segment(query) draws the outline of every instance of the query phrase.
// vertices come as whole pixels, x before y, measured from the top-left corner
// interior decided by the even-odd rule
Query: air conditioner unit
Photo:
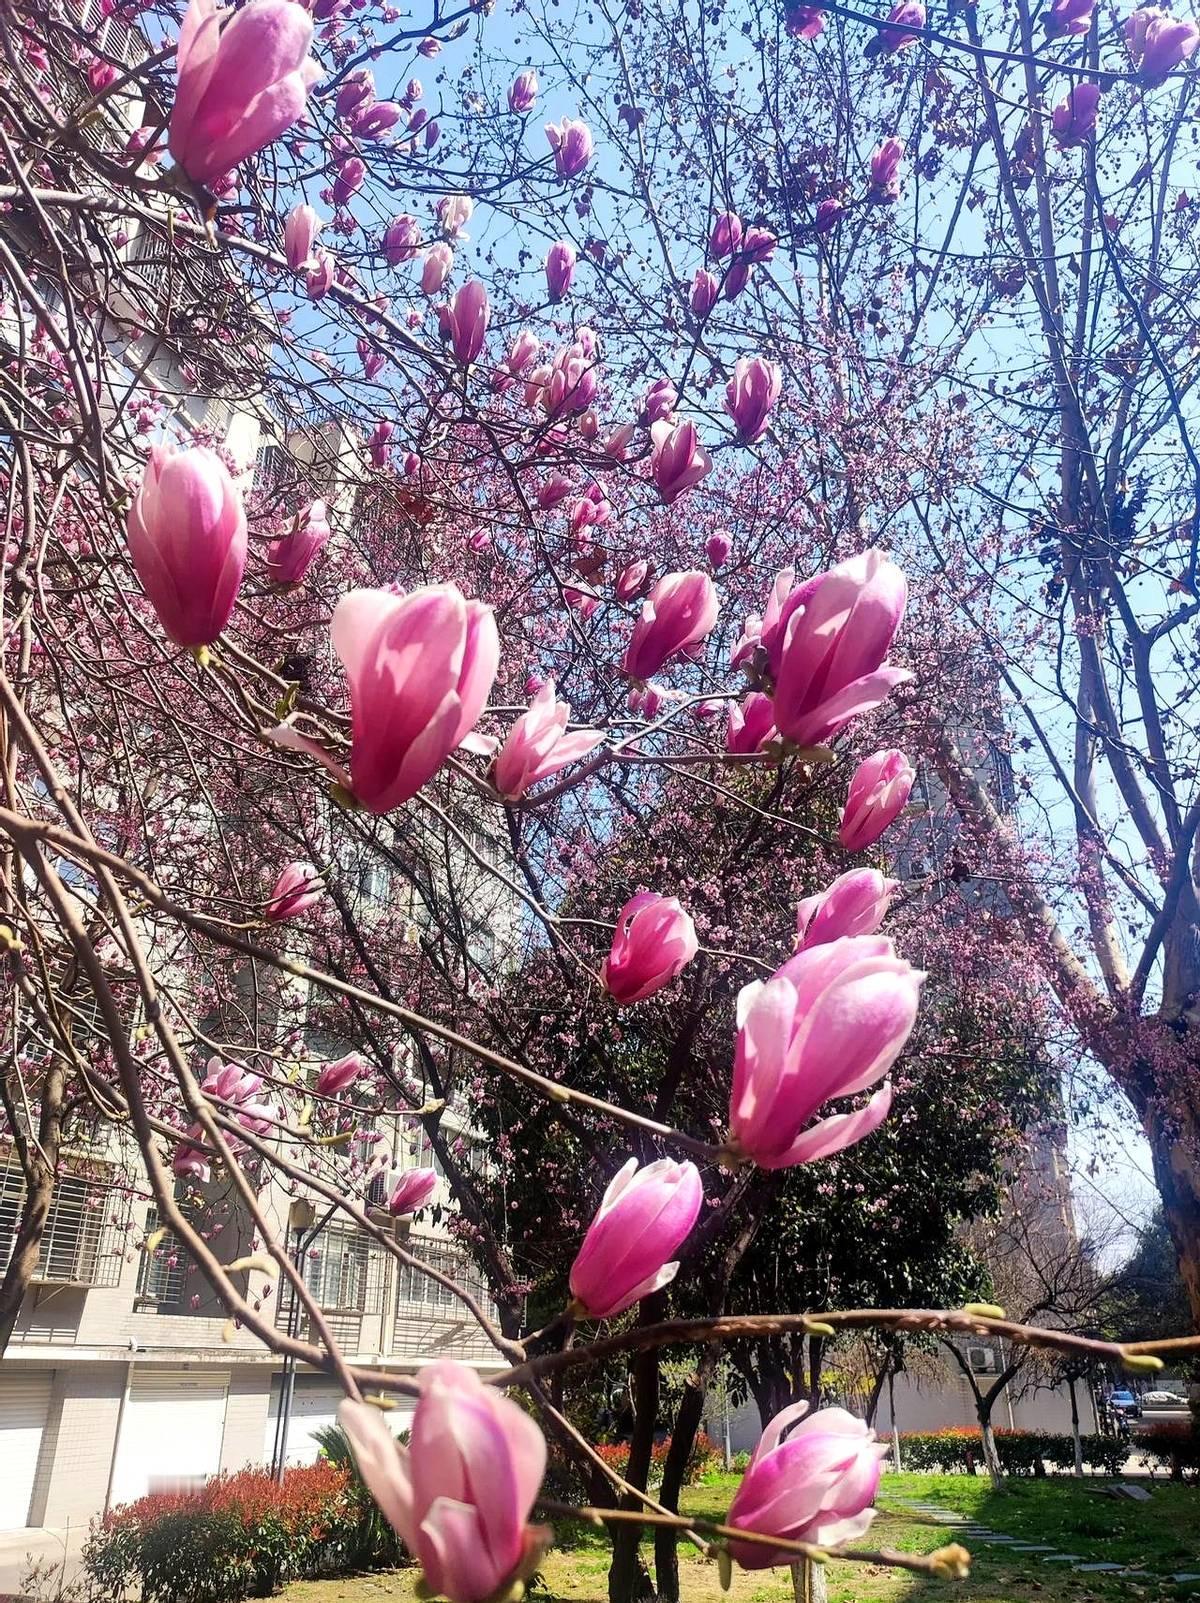
[[[992,1347],[980,1345],[969,1345],[966,1350],[967,1362],[972,1372],[976,1374],[993,1374],[997,1372],[997,1355]]]

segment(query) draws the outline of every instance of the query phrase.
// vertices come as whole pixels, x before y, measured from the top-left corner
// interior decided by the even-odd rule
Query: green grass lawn
[[[910,1497],[961,1512],[995,1531],[1094,1559],[1145,1566],[1144,1577],[1079,1574],[1068,1565],[1046,1565],[1035,1555],[1022,1555],[964,1540],[974,1555],[971,1578],[959,1583],[933,1581],[888,1568],[832,1561],[828,1568],[829,1603],[1115,1603],[1116,1599],[1165,1598],[1180,1595],[1164,1578],[1174,1571],[1200,1571],[1200,1488],[1157,1483],[1147,1504],[1107,1497],[1100,1479],[1013,1480],[998,1495],[983,1478],[909,1474],[885,1476],[879,1502],[881,1512],[864,1546],[925,1553],[956,1538],[955,1533],[904,1509],[896,1499]],[[584,1529],[567,1533],[546,1558],[536,1599],[605,1603],[608,1548],[603,1532]],[[681,1545],[681,1587],[684,1603],[790,1603],[793,1594],[788,1569],[735,1573],[730,1594],[721,1594],[715,1567]],[[290,1603],[411,1603],[415,1570],[296,1584],[286,1590]],[[736,1476],[717,1475],[685,1492],[685,1509],[705,1518],[722,1519],[737,1483]]]

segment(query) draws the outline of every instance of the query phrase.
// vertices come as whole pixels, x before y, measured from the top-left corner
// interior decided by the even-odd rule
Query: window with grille
[[[190,1259],[185,1249],[172,1232],[167,1231],[152,1251],[143,1250],[140,1258],[136,1294],[139,1301],[156,1303],[160,1309],[175,1311],[183,1300]],[[160,1217],[157,1209],[151,1206],[146,1217],[146,1236],[151,1239],[160,1226]]]
[[[53,1198],[43,1232],[38,1266],[34,1278],[41,1282],[115,1287],[119,1282],[122,1258],[117,1235],[113,1193],[107,1184],[80,1174],[63,1174],[56,1179]],[[0,1274],[5,1270],[11,1257],[26,1193],[25,1180],[15,1153],[10,1148],[0,1167]]]
[[[479,1301],[486,1313],[491,1307],[491,1300],[485,1278],[475,1263],[462,1252],[453,1247],[434,1246],[422,1241],[412,1243],[412,1250],[426,1264],[444,1274]],[[451,1290],[414,1266],[403,1265],[399,1270],[397,1300],[401,1310],[419,1308],[426,1311],[444,1311],[470,1317],[460,1301]]]
[[[346,1228],[331,1226],[326,1228],[308,1250],[303,1268],[305,1281],[323,1310],[340,1310],[363,1312],[366,1308],[371,1265],[371,1256],[367,1237],[354,1227]]]

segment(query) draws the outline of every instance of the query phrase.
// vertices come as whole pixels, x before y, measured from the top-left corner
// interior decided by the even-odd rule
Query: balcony
[[[81,1166],[77,1171],[59,1175],[44,1232],[34,1280],[38,1285],[64,1287],[114,1287],[119,1284],[124,1257],[128,1199],[115,1191],[106,1173],[98,1165],[93,1173]],[[7,1270],[26,1193],[25,1182],[15,1152],[9,1147],[0,1165],[0,1274]]]
[[[462,1360],[498,1360],[497,1351],[463,1303],[447,1289],[416,1268],[401,1267],[398,1278],[393,1331],[393,1353],[398,1356],[427,1359],[450,1357]],[[452,1244],[414,1238],[409,1241],[410,1250],[425,1263],[441,1272],[471,1294],[489,1318],[499,1320],[482,1272],[463,1250]]]

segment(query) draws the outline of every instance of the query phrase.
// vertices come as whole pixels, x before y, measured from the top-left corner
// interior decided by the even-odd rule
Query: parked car
[[[1141,1413],[1141,1404],[1137,1396],[1131,1391],[1123,1389],[1113,1391],[1108,1398],[1108,1407],[1113,1414],[1125,1418],[1138,1418]]]
[[[1143,1408],[1187,1408],[1187,1399],[1181,1395],[1167,1390],[1153,1390],[1142,1393],[1141,1402]]]

